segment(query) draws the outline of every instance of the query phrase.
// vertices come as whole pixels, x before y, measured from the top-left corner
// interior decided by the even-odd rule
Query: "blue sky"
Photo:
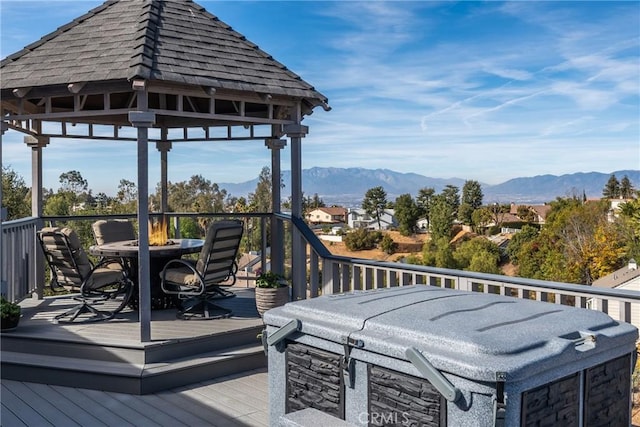
[[[640,2],[545,1],[490,2],[378,1],[262,1],[201,1],[197,2],[299,75],[329,98],[330,113],[319,108],[303,122],[311,128],[303,143],[303,166],[383,168],[441,178],[459,177],[493,185],[514,177],[596,171],[605,173],[625,169],[640,169]],[[78,169],[93,191],[113,195],[121,178],[136,182],[135,144],[54,140],[44,151],[44,187],[58,189],[60,173]],[[262,140],[250,143],[180,145],[169,152],[169,181],[178,182],[197,174],[217,183],[246,181],[256,177],[263,166],[269,165],[269,153]],[[103,2],[99,1],[0,1],[2,59]],[[30,181],[30,152],[19,133],[9,131],[3,136],[2,161]],[[159,181],[159,156],[150,149],[150,189]],[[283,154],[283,169],[289,169],[288,147]]]

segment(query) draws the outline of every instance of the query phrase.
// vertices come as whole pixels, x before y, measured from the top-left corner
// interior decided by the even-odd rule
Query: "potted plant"
[[[1,322],[0,329],[4,331],[15,329],[18,325],[21,313],[21,307],[17,304],[9,301],[3,296],[0,297]]]
[[[264,312],[272,308],[283,305],[289,301],[289,287],[284,277],[271,271],[261,273],[257,278],[256,283],[255,296],[258,313],[262,316]]]

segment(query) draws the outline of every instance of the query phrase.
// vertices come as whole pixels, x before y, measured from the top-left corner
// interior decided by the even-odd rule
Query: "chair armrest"
[[[97,269],[105,266],[111,264],[118,264],[123,271],[128,275],[128,271],[124,263],[121,258],[102,258],[98,263],[94,265],[91,271],[91,274]]]
[[[80,289],[82,294],[85,294],[86,288],[87,283],[91,280],[96,270],[106,268],[105,266],[109,264],[117,264],[120,266],[121,282],[130,282],[128,269],[125,266],[121,259],[117,258],[113,258],[111,259],[104,259],[92,266],[90,271],[82,283]],[[117,269],[110,269],[117,273]]]
[[[161,282],[161,288],[163,292],[170,294],[188,295],[190,296],[201,295],[205,290],[205,285],[202,277],[195,268],[195,264],[192,260],[178,259],[173,259],[168,262],[165,265],[160,274]],[[167,283],[166,276],[166,272],[172,268],[178,267],[181,266],[187,267],[196,277],[198,279],[199,285],[196,290],[183,290],[183,284],[176,284],[179,288],[178,290],[165,287],[165,283]]]
[[[184,259],[172,259],[166,263],[161,273],[164,278],[164,273],[167,268],[173,264],[179,264],[183,265],[187,267],[195,273],[196,273],[194,262],[190,260]]]

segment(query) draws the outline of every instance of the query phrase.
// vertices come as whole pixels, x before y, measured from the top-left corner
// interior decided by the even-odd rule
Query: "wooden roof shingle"
[[[140,79],[201,86],[306,99],[312,106],[325,104],[328,100],[310,85],[232,28],[191,0],[109,0],[102,4],[6,58],[0,63],[1,89],[10,89],[111,80],[127,80]]]

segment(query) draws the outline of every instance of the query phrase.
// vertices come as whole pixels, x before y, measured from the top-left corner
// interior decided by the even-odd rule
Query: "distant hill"
[[[558,176],[552,175],[544,175],[522,178],[515,178],[494,186],[482,187],[485,195],[485,201],[514,202],[527,203],[542,203],[552,201],[559,197],[564,197],[576,194],[580,196],[584,193],[589,198],[602,198],[602,191],[611,175],[614,174],[619,181],[626,175],[635,188],[640,190],[640,170],[622,170],[609,173],[590,172],[586,173],[582,172]]]
[[[371,188],[381,186],[385,189],[389,200],[394,200],[399,195],[408,193],[415,197],[421,188],[432,187],[439,193],[447,185],[457,186],[461,191],[466,179],[460,178],[432,178],[413,173],[402,173],[386,169],[344,168],[328,168],[314,167],[302,171],[303,192],[307,197],[317,193],[326,204],[334,204],[350,207],[359,206],[366,191]],[[559,176],[549,175],[515,178],[496,185],[481,184],[485,202],[512,203],[510,202],[536,204],[553,201],[558,197],[586,194],[588,198],[597,198],[602,196],[602,191],[611,174],[615,175],[619,181],[626,175],[630,180],[635,188],[640,188],[640,170],[622,170],[609,173],[592,172],[568,174]],[[220,188],[226,189],[229,194],[236,196],[246,196],[255,190],[258,178],[241,183],[219,183]],[[287,184],[282,191],[282,198],[290,197],[290,189]],[[283,180],[286,184],[290,182],[290,171],[283,171]]]

